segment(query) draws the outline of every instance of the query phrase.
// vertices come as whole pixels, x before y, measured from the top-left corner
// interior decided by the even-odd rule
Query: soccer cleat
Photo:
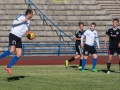
[[[78,69],[82,69],[82,67],[80,66],[78,66]]]
[[[68,60],[66,60],[65,63],[66,68],[67,68],[69,64]]]
[[[84,70],[80,70],[80,72],[86,72],[86,70],[82,69]]]
[[[12,75],[12,73],[11,68],[7,68],[6,66],[5,70],[9,73],[8,74]]]
[[[94,68],[95,69],[90,70],[93,72],[98,72],[98,70]]]
[[[107,71],[107,74],[110,74],[110,71]]]

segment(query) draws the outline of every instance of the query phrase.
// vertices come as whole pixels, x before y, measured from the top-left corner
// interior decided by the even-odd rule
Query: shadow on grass
[[[107,70],[99,70],[105,73],[107,73]],[[110,72],[115,72],[115,70],[110,70]]]
[[[21,80],[19,79],[23,79],[27,76],[15,76],[7,78],[8,83],[9,82],[12,81]]]
[[[78,68],[78,66],[70,66],[68,67],[74,68]]]

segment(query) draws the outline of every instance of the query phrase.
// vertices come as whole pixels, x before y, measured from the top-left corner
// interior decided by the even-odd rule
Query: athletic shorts
[[[109,47],[108,54],[109,55],[114,55],[115,51],[117,54],[118,55],[120,55],[120,48],[113,48]]]
[[[80,47],[80,44],[75,44],[76,52],[76,54],[81,55],[83,52],[83,48]]]
[[[83,55],[88,56],[89,56],[90,52],[92,54],[97,54],[96,50],[94,46],[90,46],[86,44],[84,46]]]
[[[13,45],[17,48],[22,48],[22,43],[21,38],[20,38],[15,35],[10,33],[9,36],[9,44],[10,46]]]

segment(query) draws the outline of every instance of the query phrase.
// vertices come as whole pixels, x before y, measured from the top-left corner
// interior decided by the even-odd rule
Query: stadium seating
[[[31,0],[48,18],[56,24],[59,28],[72,37],[73,33],[77,30],[79,29],[78,24],[79,21],[81,21],[85,23],[85,29],[88,29],[90,25],[91,22],[96,22],[97,25],[96,30],[98,31],[100,39],[100,41],[103,41],[105,34],[106,29],[112,25],[112,24],[111,20],[116,17],[119,18],[120,12],[119,13],[120,5],[119,0],[67,0],[64,2],[59,2],[52,0]],[[0,52],[2,52],[7,49],[8,41],[8,35],[11,28],[13,19],[14,19],[20,14],[24,14],[26,9],[29,7],[27,6],[28,0],[1,0],[0,5],[0,44]],[[28,40],[25,35],[22,40],[24,44],[25,43],[68,43],[74,43],[69,38],[62,34],[62,42],[59,41],[59,33],[60,33],[49,21],[45,20],[45,24],[43,26],[42,21],[42,16],[31,4],[30,7],[34,11],[34,15],[31,21],[31,24],[30,29],[35,32],[36,38],[32,41]]]

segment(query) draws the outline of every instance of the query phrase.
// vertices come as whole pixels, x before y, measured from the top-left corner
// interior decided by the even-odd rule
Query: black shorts
[[[13,45],[17,47],[15,48],[22,48],[22,43],[21,38],[20,38],[15,35],[10,33],[9,36],[9,44],[10,46]]]
[[[91,53],[92,54],[97,54],[96,50],[94,46],[90,46],[86,44],[84,46],[83,55],[87,56]]]
[[[80,47],[80,44],[75,44],[76,52],[76,54],[81,55],[83,52],[83,48]]]
[[[115,48],[109,47],[108,54],[110,55],[114,55],[115,51],[117,54],[118,55],[120,55],[120,48]]]

